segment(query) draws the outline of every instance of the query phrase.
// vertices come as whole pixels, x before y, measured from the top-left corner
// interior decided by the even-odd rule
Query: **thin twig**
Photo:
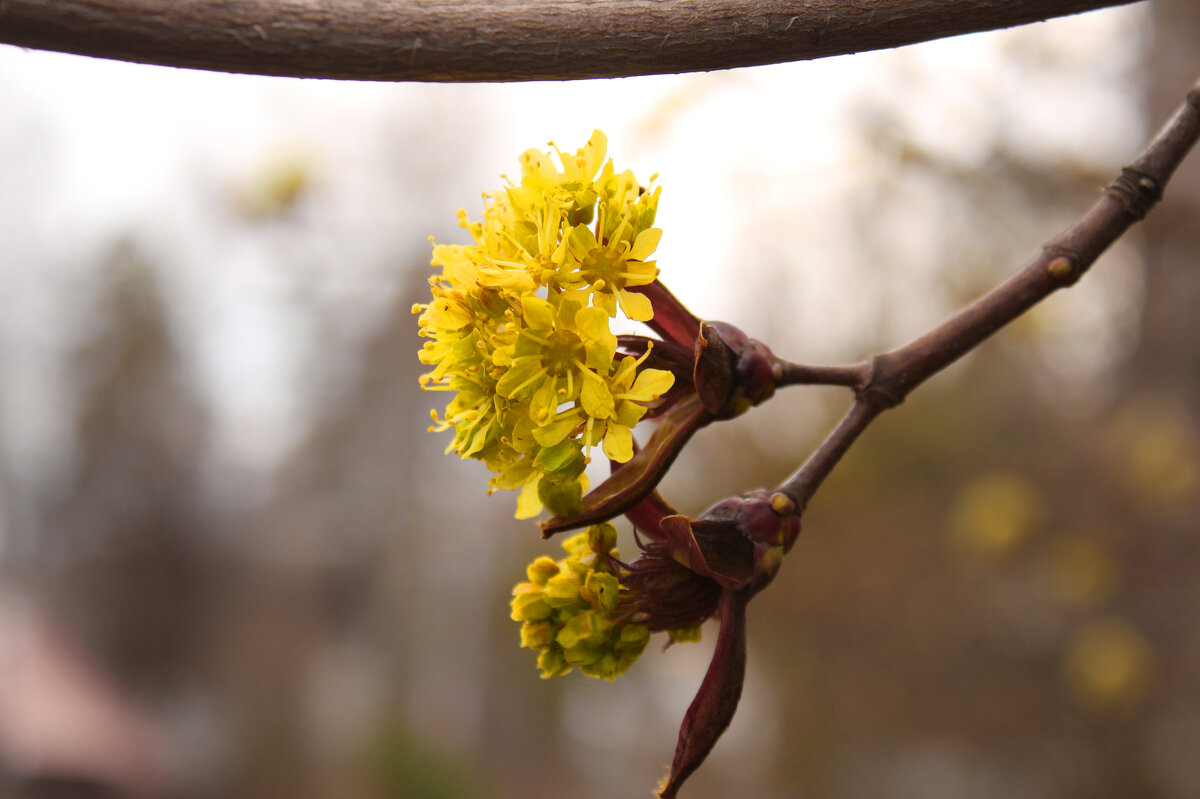
[[[326,0],[320,3],[279,0],[5,0],[0,3],[0,43],[152,64],[267,75],[367,80],[479,82],[576,79],[702,71],[809,59],[904,45],[971,32],[996,29],[1132,2],[1125,0],[878,0],[867,2],[833,0],[609,0],[594,2],[564,0],[421,2],[414,0]]]
[[[856,390],[856,401],[847,415],[803,465],[780,486],[802,510],[817,488],[867,425],[884,410],[899,404],[914,388],[979,345],[992,334],[1059,289],[1073,285],[1095,261],[1099,255],[1158,202],[1169,179],[1200,136],[1200,80],[1190,90],[1184,103],[1141,155],[1106,190],[1091,208],[1075,223],[1044,245],[1040,253],[1014,275],[933,329],[908,344],[872,358],[870,378]]]
[[[845,416],[808,459],[779,489],[790,497],[796,505],[796,513],[800,514],[813,494],[834,467],[866,428],[888,406],[858,398]]]
[[[776,359],[777,373],[776,385],[780,387],[790,385],[826,385],[841,386],[858,389],[865,386],[871,375],[871,366],[870,361],[852,365],[822,366],[792,363],[781,359]]]

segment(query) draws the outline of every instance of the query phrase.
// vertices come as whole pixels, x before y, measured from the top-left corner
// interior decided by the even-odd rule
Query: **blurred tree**
[[[1193,158],[1183,164],[1167,195],[1171,200],[1145,221],[1142,245],[1146,261],[1144,299],[1139,342],[1128,366],[1132,384],[1149,391],[1167,391],[1185,408],[1200,408],[1200,335],[1196,335],[1196,313],[1200,305],[1200,269],[1196,269],[1200,245],[1200,164]],[[1195,62],[1195,44],[1200,33],[1200,6],[1189,0],[1159,0],[1151,5],[1152,41],[1147,49],[1145,114],[1150,126],[1166,116],[1178,101],[1178,87],[1188,85]]]
[[[38,541],[27,550],[38,563],[30,565],[31,585],[64,615],[125,683],[151,693],[170,688],[191,672],[205,629],[203,595],[209,590],[207,544],[200,535],[202,504],[198,486],[199,463],[208,427],[206,412],[182,379],[169,325],[152,269],[129,242],[116,246],[104,265],[92,336],[76,353],[73,372],[79,392],[75,425],[76,457],[69,474],[47,494],[38,510],[37,527],[17,533]]]

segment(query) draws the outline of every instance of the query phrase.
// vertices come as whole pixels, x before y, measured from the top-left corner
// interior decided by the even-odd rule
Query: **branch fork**
[[[849,366],[814,366],[787,362],[733,326],[697,320],[659,283],[639,288],[651,299],[656,313],[649,324],[663,337],[659,366],[673,370],[679,390],[654,411],[660,424],[645,448],[624,464],[615,464],[612,476],[584,499],[582,513],[541,523],[545,535],[626,514],[638,532],[642,557],[630,566],[652,629],[666,629],[684,613],[689,624],[717,613],[721,626],[713,658],[700,689],[684,717],[670,770],[658,796],[673,799],[685,779],[700,766],[734,716],[745,673],[745,606],[772,579],[799,534],[801,514],[821,484],[861,434],[881,413],[902,403],[912,391],[1058,289],[1074,285],[1111,243],[1153,208],[1177,166],[1200,137],[1200,81],[1166,127],[1076,222],[1044,245],[1040,252],[1008,279],[910,343]],[[852,390],[854,398],[847,412],[807,460],[774,491],[760,489],[718,502],[693,520],[676,513],[653,489],[694,431],[714,421],[734,416],[772,396],[777,388],[788,385],[838,385]],[[631,337],[624,344],[653,357],[654,346]],[[682,609],[682,596],[696,600]]]

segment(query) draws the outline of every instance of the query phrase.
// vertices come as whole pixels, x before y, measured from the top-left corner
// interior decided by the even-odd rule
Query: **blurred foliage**
[[[263,166],[257,174],[236,192],[235,201],[243,213],[251,219],[259,219],[283,213],[300,201],[307,192],[311,191],[314,178],[313,156],[296,152],[276,156]]]
[[[948,527],[956,545],[976,556],[994,558],[1006,555],[1030,536],[1045,516],[1045,499],[1037,487],[1027,479],[1018,474],[987,474],[975,478],[960,490],[951,507]]]
[[[1119,579],[1119,561],[1110,547],[1096,538],[1085,534],[1067,534],[1053,540],[1047,546],[1046,557],[1050,580],[1056,594],[1064,601],[1085,606],[1099,605],[1109,598]]]
[[[1064,651],[1063,670],[1067,688],[1073,698],[1083,706],[1100,710],[1113,709],[1134,710],[1144,701],[1150,689],[1153,667],[1153,652],[1149,643],[1141,632],[1124,620],[1113,618],[1089,622],[1074,633],[1068,641]]]
[[[390,799],[465,799],[482,795],[497,796],[497,794],[483,791],[470,776],[471,764],[460,759],[430,751],[428,745],[401,724],[390,727],[383,726],[368,750],[368,771],[373,777],[381,796]]]

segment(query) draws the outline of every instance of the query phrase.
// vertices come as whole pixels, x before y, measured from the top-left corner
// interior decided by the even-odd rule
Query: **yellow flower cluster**
[[[595,525],[565,541],[566,558],[557,562],[547,556],[540,557],[527,568],[528,582],[518,584],[513,591],[511,618],[522,622],[521,646],[539,651],[538,663],[544,678],[566,674],[577,666],[584,675],[611,680],[625,672],[644,650],[650,634],[647,625],[630,621],[630,613],[618,611],[621,587],[618,576],[612,572],[608,556],[618,557],[615,549],[616,531],[612,524]]]
[[[660,189],[641,189],[632,172],[617,173],[606,156],[606,136],[598,130],[573,157],[556,150],[563,168],[558,169],[549,153],[532,148],[521,156],[521,181],[485,195],[484,220],[470,223],[462,210],[459,223],[472,235],[473,245],[434,245],[432,263],[443,271],[431,279],[432,302],[415,306],[424,343],[419,359],[434,368],[421,378],[423,388],[455,392],[440,418],[435,410],[433,430],[454,429],[454,439],[446,451],[483,461],[493,473],[491,488],[519,490],[516,518],[532,518],[544,507],[560,517],[577,512],[586,483],[584,472],[590,448],[599,445],[611,460],[624,463],[634,454],[631,429],[674,381],[669,371],[638,368],[645,357],[619,356],[609,321],[620,311],[635,322],[651,320],[654,311],[648,298],[629,289],[654,282],[658,271],[652,256],[662,232],[653,226]]]

